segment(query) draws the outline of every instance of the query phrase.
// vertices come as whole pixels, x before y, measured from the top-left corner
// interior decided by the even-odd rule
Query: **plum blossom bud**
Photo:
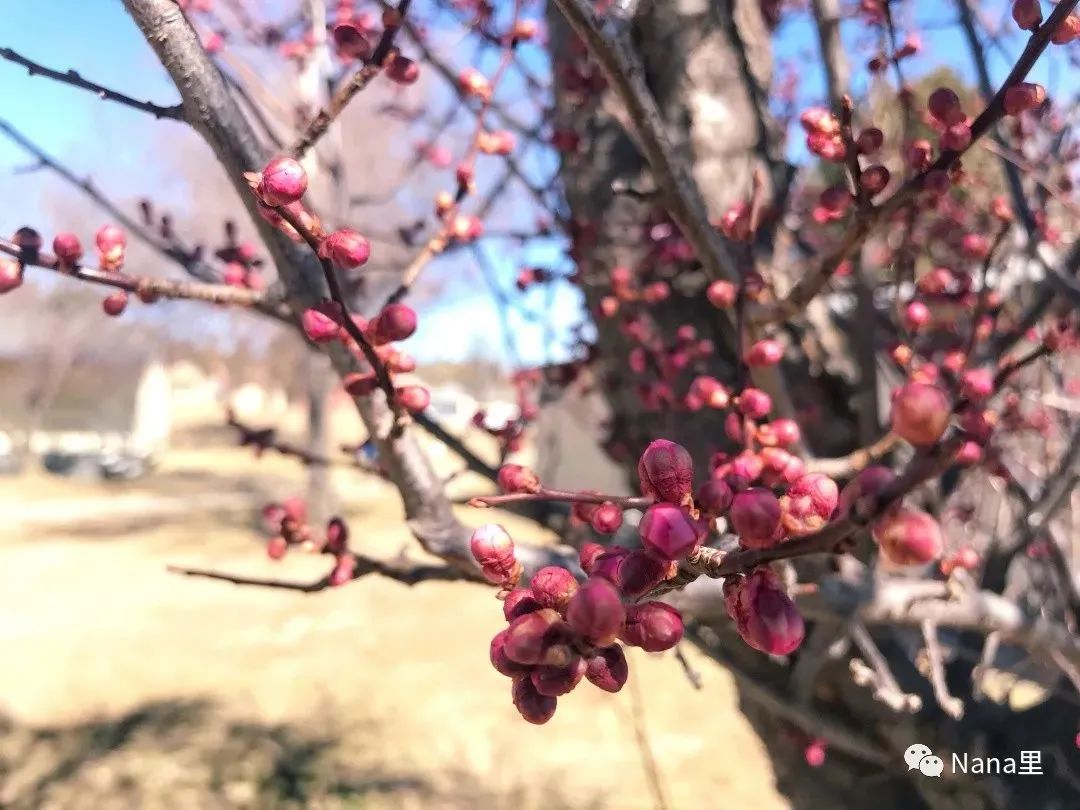
[[[660,557],[671,560],[680,559],[685,556],[704,539],[707,527],[703,522],[693,519],[685,507],[662,501],[648,508],[639,525],[640,536],[645,547]]]
[[[575,578],[567,569],[556,566],[547,566],[537,571],[530,583],[532,595],[542,608],[549,608],[562,611],[578,588],[578,584]]]
[[[726,237],[734,241],[748,241],[752,235],[751,230],[751,212],[745,202],[740,201],[731,206],[721,217],[719,227]]]
[[[337,52],[341,57],[360,60],[366,60],[371,56],[372,48],[362,29],[353,22],[341,22],[334,26],[332,34]]]
[[[1000,195],[994,197],[991,203],[991,213],[995,218],[1004,223],[1008,223],[1014,221],[1014,214],[1010,205],[1004,196]]]
[[[697,492],[696,502],[698,507],[708,514],[716,516],[722,515],[728,511],[734,496],[732,489],[725,481],[714,478],[702,485]]]
[[[844,517],[851,515],[852,510],[861,499],[876,496],[894,481],[896,476],[894,472],[888,468],[881,465],[871,465],[862,470],[845,486],[840,495],[838,503],[839,514]]]
[[[748,348],[744,360],[749,367],[762,367],[776,365],[783,358],[783,348],[779,341],[772,339],[764,339],[756,342]]]
[[[917,171],[921,171],[929,166],[932,149],[930,142],[924,139],[916,139],[908,144],[905,149],[905,160],[910,168]]]
[[[984,234],[978,233],[969,233],[964,235],[961,241],[961,252],[967,257],[973,259],[984,259],[989,255],[990,249],[990,243],[988,239]]]
[[[504,584],[520,575],[520,564],[516,561],[513,541],[509,534],[498,524],[486,524],[475,529],[470,539],[470,550],[473,557],[481,567],[486,578],[495,584]]]
[[[662,652],[672,648],[682,639],[684,628],[681,614],[674,608],[667,604],[655,601],[650,601],[628,607],[626,614],[626,625],[622,635],[623,640],[627,643],[641,648],[648,652]]]
[[[345,390],[350,396],[356,397],[369,395],[378,387],[378,382],[373,372],[362,373],[360,372],[356,372],[346,375],[343,379],[343,386]]]
[[[518,587],[511,591],[503,602],[503,610],[504,616],[508,622],[512,622],[516,618],[541,609],[541,604],[534,598],[531,588]]]
[[[548,649],[558,644],[562,637],[561,618],[556,610],[543,609],[520,616],[512,621],[506,632],[505,651],[510,660],[520,664],[535,665],[543,662],[560,663],[557,661],[548,661]]]
[[[95,234],[95,243],[99,253],[99,261],[102,269],[118,270],[123,264],[126,247],[126,234],[122,229],[114,225],[108,224],[101,227]]]
[[[357,560],[354,554],[345,553],[338,557],[329,577],[329,584],[336,587],[346,584],[352,580],[357,564]]]
[[[126,291],[120,290],[111,294],[104,299],[102,303],[103,312],[110,316],[119,316],[126,308],[128,301],[128,295]]]
[[[519,678],[514,680],[512,688],[512,699],[515,707],[526,721],[533,724],[541,725],[549,721],[553,716],[557,707],[557,698],[543,695],[538,692],[531,679],[527,678]]]
[[[951,126],[963,122],[965,118],[958,95],[949,88],[939,87],[932,92],[928,99],[927,105],[930,113],[934,118],[947,126]]]
[[[474,68],[467,68],[459,73],[458,83],[462,90],[469,95],[473,95],[485,100],[490,98],[492,90],[489,80],[479,71]]]
[[[348,529],[347,525],[343,519],[335,516],[329,520],[326,531],[326,540],[324,546],[325,551],[338,555],[346,551],[348,540]]]
[[[907,328],[912,331],[917,331],[923,327],[929,322],[931,314],[929,308],[922,301],[911,301],[906,307],[904,311],[904,321]]]
[[[987,367],[966,370],[960,377],[960,391],[965,398],[973,402],[980,402],[990,396],[994,389],[994,376],[992,371]]]
[[[950,126],[945,130],[940,139],[940,145],[943,150],[958,151],[963,151],[969,146],[972,140],[972,134],[969,126],[964,121]]]
[[[1024,112],[1040,106],[1046,99],[1045,89],[1041,85],[1027,82],[1020,82],[1007,88],[1003,98],[1003,107],[1006,114],[1012,116],[1017,116]]]
[[[586,679],[595,686],[610,693],[616,693],[621,690],[628,677],[628,666],[621,646],[614,644],[600,649],[586,659]]]
[[[1039,0],[1016,0],[1012,7],[1012,17],[1017,24],[1022,30],[1033,31],[1041,23],[1043,16]]]
[[[1056,29],[1052,32],[1050,41],[1054,44],[1059,45],[1069,44],[1080,37],[1080,16],[1074,11],[1068,15],[1065,19],[1061,20]]]
[[[884,516],[872,525],[871,532],[874,539],[879,545],[882,553],[888,560],[898,565],[909,565],[924,564],[940,556],[943,548],[941,529],[937,521],[926,513],[912,508],[900,507]]]
[[[23,266],[18,262],[4,258],[0,258],[0,295],[9,292],[21,286],[23,279]]]
[[[690,385],[689,394],[704,407],[715,409],[722,409],[727,407],[730,402],[730,394],[727,388],[713,377],[703,375],[695,378]]]
[[[878,151],[884,143],[884,136],[882,131],[875,127],[862,130],[855,139],[856,147],[861,154],[870,155]]]
[[[737,404],[739,411],[751,419],[762,419],[772,410],[772,399],[766,392],[756,388],[746,388],[739,394]]]
[[[682,502],[691,491],[693,480],[693,461],[688,451],[677,443],[662,439],[652,441],[638,460],[637,471],[643,495],[678,504]]]
[[[800,646],[805,634],[805,626],[801,615],[776,576],[769,568],[757,568],[743,580],[733,580],[730,586],[725,582],[725,601],[729,614],[736,624],[737,633],[752,648],[769,655],[788,655]]]
[[[351,228],[342,228],[326,236],[319,245],[318,254],[321,258],[329,260],[343,269],[353,269],[363,265],[368,261],[370,254],[370,242],[362,235]]]
[[[394,82],[401,85],[410,85],[416,82],[419,77],[419,66],[415,61],[399,54],[394,54],[385,68],[387,76]]]
[[[583,571],[587,574],[591,574],[594,564],[598,557],[605,553],[608,549],[600,544],[592,542],[586,542],[579,548],[579,563]]]
[[[341,333],[341,306],[334,301],[324,301],[305,310],[301,318],[301,324],[304,332],[308,339],[317,343],[325,343],[337,339]]]
[[[397,403],[402,407],[412,413],[417,413],[426,409],[430,403],[430,392],[425,387],[417,385],[410,385],[395,389],[395,395]]]
[[[373,344],[380,345],[405,340],[413,334],[417,327],[417,315],[411,307],[400,303],[394,303],[384,308],[370,323],[367,331]]]
[[[512,40],[516,42],[527,41],[532,39],[537,35],[538,27],[537,20],[527,19],[525,20],[519,20],[515,23],[511,33]]]
[[[785,529],[791,536],[801,536],[821,529],[827,524],[837,506],[839,498],[839,490],[835,482],[826,475],[818,473],[808,473],[796,480],[780,500],[783,513],[782,521]]]
[[[523,466],[515,464],[505,464],[498,470],[498,484],[504,493],[535,493],[541,489],[541,483],[535,472]]]
[[[941,438],[948,426],[951,414],[949,399],[943,390],[933,385],[914,382],[910,382],[894,392],[892,400],[891,421],[893,432],[916,447],[926,447],[932,445]]]
[[[710,303],[717,308],[728,308],[734,305],[737,295],[737,290],[734,284],[728,281],[718,280],[711,283],[706,290],[706,295]]]
[[[604,502],[593,512],[590,522],[593,529],[600,534],[615,534],[623,523],[623,510],[613,502]]]
[[[77,236],[71,233],[62,233],[53,238],[53,251],[61,264],[68,267],[74,267],[82,257],[83,251],[80,241]]]
[[[298,201],[307,190],[308,180],[306,172],[298,161],[289,157],[277,157],[268,163],[259,176],[256,193],[265,205],[274,208],[288,205]]]
[[[622,630],[626,617],[626,612],[618,592],[613,584],[605,579],[597,576],[592,576],[580,587],[570,600],[566,610],[566,619],[573,631],[587,639],[596,646],[605,646],[614,642]]]
[[[531,674],[531,681],[539,694],[551,697],[558,697],[569,693],[577,686],[585,675],[587,666],[585,659],[578,655],[574,655],[566,665],[542,665],[535,668]]]
[[[618,584],[619,578],[619,571],[623,562],[630,552],[627,548],[615,545],[604,549],[603,553],[595,558],[591,571],[591,576],[603,578],[614,584]]]
[[[489,659],[494,669],[501,674],[513,678],[530,675],[531,667],[513,661],[506,655],[505,648],[508,630],[503,630],[492,639],[489,649]]]
[[[618,588],[626,597],[635,598],[642,596],[668,577],[670,570],[670,562],[665,559],[661,559],[648,551],[633,550],[622,561],[618,570]]]
[[[868,167],[862,170],[859,177],[861,186],[866,192],[872,196],[878,194],[886,188],[890,179],[890,172],[884,165],[876,164]]]
[[[782,511],[780,502],[770,490],[762,488],[751,488],[736,494],[729,510],[728,519],[743,545],[749,548],[768,548],[775,545],[782,539],[783,531],[781,523]]]

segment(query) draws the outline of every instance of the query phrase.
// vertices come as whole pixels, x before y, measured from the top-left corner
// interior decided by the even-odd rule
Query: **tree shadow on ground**
[[[593,800],[568,801],[559,795],[555,777],[539,788],[513,785],[491,790],[466,771],[423,775],[378,765],[378,728],[351,729],[350,737],[364,738],[364,748],[344,743],[329,719],[316,717],[303,725],[263,724],[226,718],[209,700],[164,700],[145,704],[119,716],[97,717],[70,725],[33,727],[19,724],[8,717],[0,718],[0,806],[9,810],[129,810],[213,810],[231,808],[282,810],[304,808],[411,807],[466,808],[584,808],[600,806]]]

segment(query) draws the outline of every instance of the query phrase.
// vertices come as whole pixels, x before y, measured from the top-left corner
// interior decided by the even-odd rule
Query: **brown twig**
[[[929,619],[921,621],[920,626],[924,638],[930,680],[935,699],[944,712],[954,720],[960,720],[964,713],[964,706],[963,701],[951,695],[948,690],[944,668],[944,661],[937,633],[937,625]]]
[[[469,499],[468,504],[473,507],[482,508],[495,507],[512,503],[543,501],[590,504],[601,504],[611,502],[625,509],[646,509],[655,502],[651,497],[617,496],[543,488],[536,492],[521,492],[487,496],[479,496]]]

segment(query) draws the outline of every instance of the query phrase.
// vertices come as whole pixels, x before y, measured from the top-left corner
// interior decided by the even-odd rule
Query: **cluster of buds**
[[[344,585],[354,578],[358,559],[348,548],[349,531],[346,522],[340,517],[333,517],[328,522],[323,536],[319,538],[307,521],[306,503],[300,497],[290,497],[281,502],[270,503],[263,507],[262,518],[265,527],[271,535],[266,544],[267,555],[274,560],[281,560],[291,547],[305,552],[331,555],[335,560],[328,577],[329,585],[336,586]]]
[[[840,123],[836,116],[827,109],[818,107],[813,107],[804,111],[800,117],[800,123],[807,134],[806,143],[807,147],[811,152],[828,161],[838,162],[843,161],[846,155],[846,149],[841,130]]]
[[[221,281],[229,286],[240,287],[258,291],[265,288],[265,281],[260,271],[262,261],[259,257],[257,248],[251,241],[237,242],[231,224],[227,223],[225,245],[214,252],[216,257],[225,263]]]
[[[611,552],[591,542],[581,549],[581,565],[589,577],[580,584],[568,570],[557,566],[539,569],[526,587],[516,587],[521,575],[521,564],[515,560],[513,542],[503,528],[491,524],[475,530],[471,542],[472,553],[489,579],[503,587],[503,615],[509,625],[491,640],[490,661],[496,671],[512,679],[512,702],[526,721],[537,724],[546,723],[555,713],[558,698],[574,690],[584,679],[606,692],[619,692],[628,678],[627,660],[619,642],[655,653],[670,649],[682,639],[683,625],[678,611],[663,603],[652,601],[630,605],[613,578],[625,562],[613,561]]]

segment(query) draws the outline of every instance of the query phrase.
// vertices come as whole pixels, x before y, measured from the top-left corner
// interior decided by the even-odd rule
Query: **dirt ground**
[[[720,669],[686,651],[705,681],[705,689],[695,692],[674,656],[637,654],[631,658],[631,687],[614,697],[585,685],[561,701],[556,717],[543,728],[522,723],[510,703],[509,683],[487,664],[488,639],[501,627],[501,612],[489,588],[435,582],[411,588],[371,576],[330,592],[309,595],[186,578],[167,572],[167,564],[198,565],[246,575],[313,580],[325,573],[326,561],[298,554],[274,564],[262,551],[254,517],[263,501],[302,491],[302,473],[283,458],[257,461],[241,450],[175,451],[152,477],[137,483],[76,482],[35,473],[0,480],[0,606],[0,807],[29,808],[647,808],[659,806],[647,780],[634,723],[642,724],[671,808],[781,808],[767,757],[735,706],[731,679]],[[393,491],[343,470],[335,485],[348,502],[353,538],[369,552],[391,555],[411,546]]]

